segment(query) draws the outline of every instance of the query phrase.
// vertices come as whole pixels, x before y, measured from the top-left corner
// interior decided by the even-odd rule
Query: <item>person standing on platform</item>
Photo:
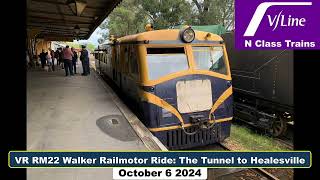
[[[58,52],[57,54],[58,50],[57,50],[53,52],[54,56],[54,61],[56,65],[58,71],[59,68],[58,67]]]
[[[52,57],[50,51],[50,49],[46,56],[47,64],[49,73],[50,72],[53,70],[52,67]]]
[[[74,74],[77,74],[76,67],[77,62],[78,58],[78,55],[74,48],[72,47],[71,49],[73,53],[73,55],[74,55],[72,59],[72,63]]]
[[[74,74],[73,75],[72,63],[73,55],[74,57],[73,53],[69,47],[70,46],[65,46],[67,47],[63,50],[64,66],[64,67],[66,75],[67,76],[68,76],[70,71],[70,75],[73,76]]]
[[[82,45],[82,49],[80,57],[81,63],[82,61],[83,73],[80,75],[86,76],[90,74],[89,63],[89,54],[87,48],[86,50],[86,46]]]
[[[44,50],[42,48],[42,51],[39,56],[40,58],[42,68],[44,68],[46,61],[46,54]]]
[[[55,62],[54,64],[55,57],[54,59],[55,55],[54,50],[50,49],[50,53],[52,60],[52,71],[55,71]]]
[[[64,69],[64,61],[63,63],[64,59],[63,61],[63,55],[62,48],[60,48],[59,51],[59,65],[63,64],[62,65],[62,69]]]
[[[59,54],[59,50],[58,48],[55,52],[55,57],[57,64],[57,69],[59,70],[60,63]]]
[[[31,68],[30,63],[30,59],[28,51],[26,51],[26,66],[28,70],[29,68],[30,66]]]
[[[91,53],[89,49],[86,49],[88,53],[88,58],[87,69],[89,76],[90,74],[90,53]]]

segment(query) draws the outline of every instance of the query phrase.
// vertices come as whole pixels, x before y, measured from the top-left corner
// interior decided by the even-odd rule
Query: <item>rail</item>
[[[280,179],[269,172],[262,168],[246,168],[238,171],[231,171],[228,169],[229,170],[228,173],[223,174],[222,176],[226,176],[230,175],[235,176],[245,172],[248,171],[255,173],[258,176],[262,176],[267,179],[270,180],[280,180]],[[210,150],[219,150],[223,149],[224,150],[231,151],[231,149],[224,144],[222,143],[218,144],[218,146],[210,146],[216,148]],[[211,172],[215,170],[213,169],[208,169],[208,180],[216,179],[220,179],[216,177],[214,172]],[[223,179],[222,177],[221,179]]]

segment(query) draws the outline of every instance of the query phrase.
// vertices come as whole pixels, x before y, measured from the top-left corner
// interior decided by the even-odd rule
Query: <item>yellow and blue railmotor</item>
[[[133,102],[134,107],[138,107],[138,116],[152,133],[161,140],[161,142],[170,149],[185,149],[220,142],[230,136],[231,121],[233,117],[232,98],[232,89],[231,76],[228,58],[224,42],[220,36],[211,33],[199,31],[195,31],[189,26],[182,29],[153,30],[133,35],[117,38],[112,38],[110,42],[99,46],[95,53],[97,71],[112,80],[116,86]]]

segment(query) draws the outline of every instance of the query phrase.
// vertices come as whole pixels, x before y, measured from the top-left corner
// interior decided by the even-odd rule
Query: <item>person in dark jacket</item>
[[[89,53],[87,49],[86,50],[86,46],[82,45],[82,49],[80,57],[81,63],[82,61],[83,73],[80,75],[86,76],[90,74],[89,63]]]
[[[77,62],[78,58],[78,55],[74,48],[72,47],[71,49],[74,55],[72,59],[72,62],[74,74],[77,74],[76,67]]]
[[[42,51],[39,56],[40,58],[42,68],[44,68],[44,67],[46,63],[46,54],[44,50],[42,48]]]
[[[50,48],[49,50],[51,58],[52,58],[52,71],[55,71],[55,66],[54,61],[55,63],[55,57],[54,59],[55,55],[54,50]]]
[[[59,54],[59,50],[57,49],[54,53],[54,57],[56,62],[56,66],[58,70],[60,69],[60,65]]]
[[[59,55],[59,65],[61,65],[62,69],[64,69],[64,57],[63,56],[62,48],[59,49],[58,53],[59,52],[58,55]],[[62,64],[62,65],[61,65]]]

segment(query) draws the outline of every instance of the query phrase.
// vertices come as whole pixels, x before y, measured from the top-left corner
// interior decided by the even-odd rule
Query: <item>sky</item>
[[[98,44],[98,39],[102,37],[101,34],[104,30],[102,30],[99,26],[93,33],[88,40],[88,42],[90,42],[94,44],[94,45],[98,45],[99,43]]]
[[[78,42],[80,44],[84,44],[91,43],[95,45],[96,47],[99,43],[98,44],[98,39],[102,37],[101,33],[102,33],[106,30],[102,30],[99,26],[92,34],[88,40],[81,40],[77,41],[75,40],[72,42]]]

